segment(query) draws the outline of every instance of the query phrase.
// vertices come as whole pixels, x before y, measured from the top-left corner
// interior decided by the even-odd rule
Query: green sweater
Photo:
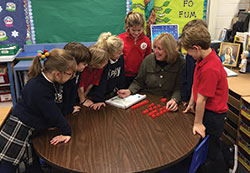
[[[155,55],[153,53],[149,55],[143,60],[143,61],[140,67],[138,74],[134,80],[129,87],[129,89],[133,94],[139,92],[139,91],[148,92],[152,94],[159,95],[160,95],[169,99],[174,98],[178,101],[180,101],[180,86],[181,72],[185,62],[184,58],[180,55],[177,59],[173,64],[168,64],[164,67],[162,68],[157,64],[155,59]]]

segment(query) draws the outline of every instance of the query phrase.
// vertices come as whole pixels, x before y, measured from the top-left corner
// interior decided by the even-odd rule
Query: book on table
[[[146,95],[136,94],[132,95],[131,95],[125,98],[122,98],[118,96],[118,95],[111,98],[105,101],[106,103],[114,106],[119,108],[126,109],[135,104],[141,101],[146,98]]]

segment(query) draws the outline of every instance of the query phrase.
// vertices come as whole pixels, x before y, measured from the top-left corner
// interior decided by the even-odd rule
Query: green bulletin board
[[[32,12],[36,43],[54,43],[75,41],[80,42],[95,42],[100,34],[103,32],[110,32],[113,34],[117,35],[122,32],[124,32],[123,27],[126,14],[126,0],[116,0],[118,1],[110,0],[30,0]]]

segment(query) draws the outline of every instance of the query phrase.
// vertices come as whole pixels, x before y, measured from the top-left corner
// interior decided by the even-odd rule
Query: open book
[[[238,76],[238,74],[231,70],[226,67],[224,67],[225,70],[227,74],[227,77]]]
[[[119,108],[126,109],[135,104],[146,98],[146,95],[136,94],[135,95],[131,95],[125,98],[122,98],[117,95],[118,96],[113,97],[108,100],[105,101],[106,103],[114,106]]]

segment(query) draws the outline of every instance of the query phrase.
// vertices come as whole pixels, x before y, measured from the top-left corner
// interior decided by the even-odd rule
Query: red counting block
[[[162,98],[161,101],[162,103],[166,103],[167,98],[166,100],[166,98]]]
[[[135,105],[130,108],[133,109],[140,107],[149,103],[149,101],[147,100],[144,101]]]
[[[157,110],[153,110],[155,111],[152,111],[152,113],[157,113]]]

